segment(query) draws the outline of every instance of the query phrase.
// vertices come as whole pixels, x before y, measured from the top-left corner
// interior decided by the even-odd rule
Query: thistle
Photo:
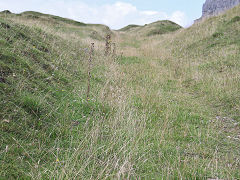
[[[88,64],[89,62],[88,67],[88,80],[87,95],[87,101],[89,101],[90,93],[90,88],[91,74],[91,66],[92,60],[94,53],[94,43],[91,43],[91,49],[90,50]]]

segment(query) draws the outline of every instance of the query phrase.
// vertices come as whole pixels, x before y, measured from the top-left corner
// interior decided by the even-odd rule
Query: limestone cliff
[[[206,0],[206,1],[203,6],[202,11],[202,17],[199,19],[194,22],[197,22],[203,18],[206,17],[217,15],[240,4],[240,0]]]
[[[206,0],[206,1],[203,6],[202,13],[202,17],[210,16],[215,15],[217,15],[222,12],[229,9],[234,7],[240,3],[240,0]]]

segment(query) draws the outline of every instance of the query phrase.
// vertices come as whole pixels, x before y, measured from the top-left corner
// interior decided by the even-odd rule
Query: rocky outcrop
[[[202,17],[217,15],[222,12],[224,12],[224,11],[232,8],[239,4],[240,4],[240,0],[206,0],[206,1],[203,6],[202,15]]]
[[[203,6],[202,11],[202,17],[199,19],[194,22],[197,22],[202,19],[206,17],[217,15],[240,4],[240,0],[206,0],[206,1]]]

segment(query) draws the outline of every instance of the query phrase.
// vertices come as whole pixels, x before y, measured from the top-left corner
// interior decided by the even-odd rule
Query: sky
[[[160,20],[170,20],[184,27],[188,27],[192,24],[194,20],[200,17],[202,12],[202,6],[205,0],[117,0],[69,0],[0,0],[0,11],[9,10],[14,13],[20,13],[26,11],[36,11],[40,12],[59,16],[76,20],[85,23],[104,24],[108,26],[113,29],[119,29],[130,24],[144,25],[153,22]]]

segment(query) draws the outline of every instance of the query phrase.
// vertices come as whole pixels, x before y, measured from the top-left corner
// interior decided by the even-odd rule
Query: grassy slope
[[[150,36],[164,34],[176,31],[177,30],[181,29],[181,26],[173,22],[166,20],[162,21],[158,21],[150,24],[147,24],[143,26],[133,25],[129,25],[119,30],[121,32],[132,33],[136,34],[137,33],[142,35],[143,36]]]
[[[73,42],[71,38],[67,40],[61,38],[57,35],[49,33],[43,31],[40,25],[37,27],[29,27],[17,24],[9,20],[1,18],[0,21],[1,46],[0,51],[0,65],[1,81],[0,85],[1,93],[0,100],[1,136],[0,177],[12,178],[32,176],[26,173],[38,166],[46,167],[56,162],[57,154],[57,148],[62,147],[69,147],[71,142],[71,135],[76,133],[71,128],[71,123],[77,121],[81,124],[85,122],[90,113],[95,116],[105,111],[105,107],[101,108],[102,105],[95,101],[89,104],[85,104],[85,96],[84,92],[86,88],[86,60],[88,57],[88,47],[80,42]],[[104,81],[104,77],[101,77],[101,67],[96,66],[97,70],[95,79],[93,72],[93,78],[92,85],[95,87],[93,93],[100,88],[96,87]],[[77,133],[76,137],[81,134]]]
[[[129,25],[118,30],[119,31],[128,31],[132,29],[138,27],[142,27],[140,25],[136,25],[132,24],[133,25]]]
[[[112,33],[110,29],[107,26],[99,24],[87,24],[60,17],[47,14],[43,14],[38,12],[27,11],[20,14],[16,14],[10,13],[7,14],[3,12],[1,13],[3,17],[6,16],[10,18],[16,22],[30,26],[32,26],[39,27],[48,32],[52,34],[58,35],[62,38],[70,39],[70,38],[74,39],[78,39],[80,37],[86,40],[87,41],[93,39],[99,41],[103,41],[105,38],[106,32],[111,33]]]
[[[131,39],[126,40],[132,44],[125,43],[126,34],[122,34],[118,39],[124,43],[123,52],[126,56],[120,63],[126,74],[129,84],[134,90],[131,96],[139,109],[154,115],[149,118],[156,121],[151,127],[154,133],[150,133],[153,140],[151,143],[158,147],[156,151],[160,157],[149,155],[149,159],[153,158],[149,166],[156,164],[164,164],[160,169],[153,167],[148,173],[154,172],[162,170],[164,175],[169,173],[179,177],[199,178],[208,177],[216,177],[229,179],[234,178],[239,178],[239,119],[240,115],[239,110],[240,105],[239,100],[240,89],[239,70],[240,49],[239,42],[239,7],[238,7],[219,17],[213,17],[199,24],[196,24],[185,30],[181,30],[174,34],[169,35],[157,36],[148,39],[133,35]],[[132,45],[137,38],[138,47]]]
[[[130,25],[123,28],[115,32],[115,41],[117,41],[122,51],[127,51],[131,54],[129,54],[130,56],[134,50],[136,52],[134,48],[140,48],[140,47],[142,43],[141,39],[147,39],[155,37],[157,35],[161,35],[170,33],[171,34],[180,29],[182,27],[173,22],[166,20],[162,21],[158,21],[150,24],[143,25],[145,26]]]
[[[65,34],[64,28],[69,29],[68,25],[61,26],[63,30],[59,33],[54,26],[23,18],[9,17],[16,22],[27,24],[28,27],[17,24],[6,18],[1,18],[1,62],[1,108],[0,112],[1,124],[0,175],[6,179],[20,177],[39,179],[53,178],[62,179],[71,179],[75,178],[88,179],[119,178],[178,179],[194,179],[215,178],[236,179],[240,178],[239,169],[239,116],[240,63],[239,28],[239,6],[224,15],[211,18],[186,30],[181,30],[173,34],[161,35],[151,38],[147,38],[136,35],[115,32],[115,41],[121,45],[119,51],[123,51],[123,56],[115,59],[103,57],[100,52],[96,54],[94,60],[91,99],[90,103],[85,103],[86,75],[86,62],[87,54],[78,50],[84,48],[85,39],[87,35],[83,37],[74,36],[83,30],[77,28]],[[100,50],[104,43],[97,42]],[[78,126],[73,125],[77,120]]]

